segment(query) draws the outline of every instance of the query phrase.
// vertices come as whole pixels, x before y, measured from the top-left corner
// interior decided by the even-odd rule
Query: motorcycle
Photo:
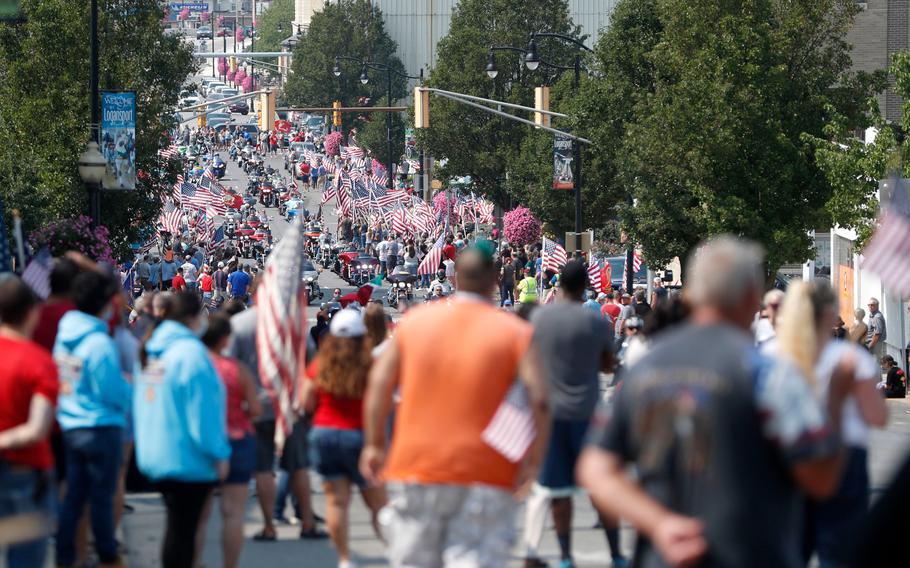
[[[211,162],[211,167],[218,179],[222,179],[225,175],[226,171],[226,164],[222,158],[217,154],[215,154]]]
[[[409,301],[413,300],[414,296],[414,287],[418,277],[406,271],[400,271],[389,275],[387,279],[390,285],[387,297],[388,305],[394,308],[397,308],[401,299]]]

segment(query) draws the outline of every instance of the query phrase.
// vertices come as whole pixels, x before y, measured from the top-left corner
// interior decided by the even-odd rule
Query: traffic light
[[[274,127],[274,121],[276,117],[276,93],[273,89],[260,94],[259,115],[259,128],[264,131],[271,131]]]
[[[413,96],[415,107],[414,114],[415,128],[429,128],[429,98],[430,92],[419,87],[415,87]]]
[[[234,55],[229,58],[229,70],[232,72],[236,72],[237,68],[237,59]]]
[[[333,111],[333,126],[342,126],[342,114],[340,110],[342,106],[342,102],[337,100],[333,102],[333,108],[337,109]]]
[[[197,115],[197,127],[202,128],[206,127],[207,123],[207,116],[206,111],[203,110],[202,112]]]
[[[545,86],[535,87],[535,103],[534,108],[537,110],[549,111],[549,87]],[[537,126],[550,126],[550,115],[539,112],[534,112],[534,121]]]

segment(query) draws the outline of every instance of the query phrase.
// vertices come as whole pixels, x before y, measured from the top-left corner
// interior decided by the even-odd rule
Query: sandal
[[[274,533],[270,534],[267,533],[263,530],[253,536],[253,541],[268,542],[277,541],[277,534]]]
[[[309,529],[305,530],[301,530],[300,534],[300,538],[304,540],[320,540],[328,538],[329,534],[314,526]]]

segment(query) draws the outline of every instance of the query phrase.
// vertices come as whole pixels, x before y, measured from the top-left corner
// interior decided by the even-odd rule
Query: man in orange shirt
[[[536,350],[531,347],[532,329],[529,324],[496,308],[489,300],[498,280],[491,253],[482,243],[458,256],[457,281],[459,291],[451,305],[438,303],[408,312],[372,370],[365,398],[365,446],[361,456],[361,472],[371,481],[388,480],[390,492],[389,556],[391,565],[432,567],[452,564],[496,568],[507,565],[514,536],[515,491],[523,491],[536,474],[549,433],[549,412],[545,384],[537,363]],[[537,435],[524,457],[506,457],[484,441],[483,434],[517,377],[525,385]],[[396,410],[395,433],[386,464],[385,426],[396,387],[402,399]],[[460,330],[460,342],[448,343],[452,329]]]

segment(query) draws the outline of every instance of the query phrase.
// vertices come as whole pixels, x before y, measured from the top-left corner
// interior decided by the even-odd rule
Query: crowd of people
[[[446,301],[408,310],[396,323],[366,294],[341,309],[322,309],[309,334],[295,394],[298,419],[281,444],[276,444],[279,414],[260,375],[255,280],[242,265],[208,267],[193,248],[177,244],[165,261],[186,260],[166,280],[144,259],[134,268],[144,292],[132,310],[118,273],[73,253],[56,260],[50,276],[50,298],[42,303],[18,275],[0,275],[0,516],[16,518],[17,542],[6,550],[8,566],[43,566],[51,535],[57,566],[84,566],[93,550],[101,566],[125,565],[115,531],[123,510],[124,478],[131,462],[161,496],[166,513],[160,564],[168,568],[197,566],[218,492],[223,566],[239,566],[250,486],[254,486],[264,524],[253,539],[273,542],[286,505],[278,481],[285,480],[302,540],[330,539],[342,568],[356,565],[350,539],[350,507],[356,487],[393,566],[507,566],[514,551],[517,502],[526,501],[521,553],[526,566],[546,566],[539,549],[551,514],[562,568],[573,567],[573,502],[585,490],[598,512],[612,566],[626,566],[630,543],[620,542],[620,520],[636,529],[635,565],[805,566],[814,555],[822,566],[871,566],[876,540],[869,527],[898,526],[900,510],[869,506],[868,450],[870,429],[887,425],[886,397],[904,397],[907,379],[893,358],[882,351],[887,326],[873,298],[867,325],[860,313],[848,331],[838,319],[837,296],[826,281],[795,282],[785,291],[764,292],[763,254],[756,245],[728,236],[704,242],[688,261],[683,290],[667,290],[658,279],[650,290],[594,290],[582,260],[568,260],[558,271],[544,270],[537,252],[455,234],[444,244],[440,276],[452,290]],[[309,471],[317,473],[325,495],[324,520],[314,512]],[[407,253],[385,246],[386,269],[408,263]]]

